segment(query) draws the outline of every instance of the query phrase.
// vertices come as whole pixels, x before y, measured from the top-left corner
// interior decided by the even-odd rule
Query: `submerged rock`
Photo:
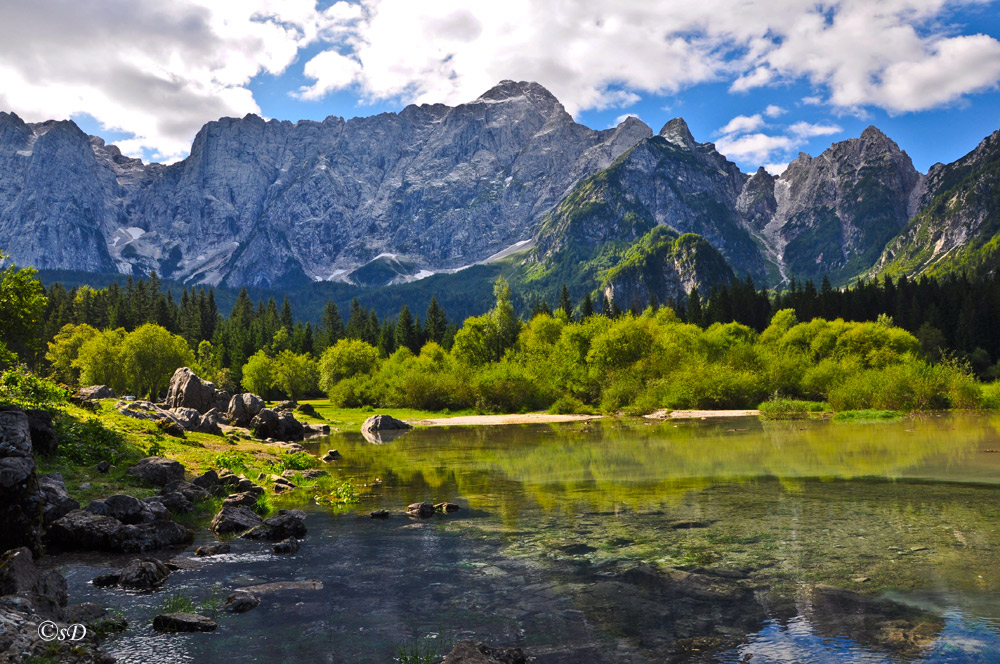
[[[301,545],[299,540],[293,537],[289,537],[272,545],[272,551],[277,554],[293,554],[299,551]]]
[[[526,664],[528,660],[520,648],[496,648],[483,643],[477,643],[471,640],[466,640],[458,643],[442,660],[442,664]]]
[[[414,503],[409,505],[406,509],[406,513],[411,516],[422,518],[429,518],[435,514],[435,510],[434,505],[428,502],[424,502],[420,503]]]
[[[119,572],[117,585],[125,589],[142,590],[151,590],[157,588],[163,584],[170,574],[170,570],[159,560],[151,558],[147,559],[133,559]]]
[[[218,543],[214,544],[205,545],[198,547],[195,551],[195,555],[199,557],[206,557],[230,553],[231,549],[231,545],[228,543]]]
[[[243,535],[243,538],[275,542],[292,538],[301,538],[305,536],[307,531],[304,521],[306,514],[300,510],[280,510],[278,515],[267,518],[262,523]]]
[[[153,620],[153,629],[160,632],[208,632],[216,630],[219,626],[216,622],[205,616],[192,613],[179,612],[158,615]]]
[[[227,612],[234,613],[244,613],[257,607],[260,603],[260,598],[254,593],[243,590],[236,590],[227,597],[224,607]]]

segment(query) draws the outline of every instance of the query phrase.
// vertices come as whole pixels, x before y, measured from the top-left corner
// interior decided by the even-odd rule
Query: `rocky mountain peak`
[[[481,95],[476,101],[504,101],[522,97],[561,105],[557,98],[543,86],[535,82],[523,81],[503,80],[495,86]]]
[[[666,123],[660,131],[659,135],[671,143],[676,145],[691,148],[695,143],[694,139],[685,121],[681,117],[677,117]]]

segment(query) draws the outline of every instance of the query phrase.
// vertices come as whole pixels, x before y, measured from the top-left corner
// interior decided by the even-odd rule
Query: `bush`
[[[355,376],[338,381],[329,392],[329,399],[334,406],[341,407],[360,407],[377,405],[375,384],[370,376]]]
[[[594,414],[595,410],[578,399],[568,395],[564,395],[555,401],[549,408],[549,413],[556,414]]]
[[[17,366],[4,371],[0,376],[0,402],[9,403],[30,408],[59,405],[65,403],[68,397],[68,391],[49,380],[37,377],[22,366]]]
[[[526,368],[512,362],[504,360],[498,363],[485,366],[473,376],[476,408],[484,412],[521,412],[545,407],[547,404],[533,377]]]
[[[64,413],[57,413],[52,421],[59,443],[57,455],[75,464],[82,465],[95,464],[106,459],[114,465],[123,462],[136,461],[145,456],[145,452],[136,445],[128,441],[123,434],[106,426],[97,418],[90,418],[85,421],[79,421]]]
[[[773,398],[758,405],[762,418],[772,420],[803,419],[809,416],[809,413],[825,411],[827,405],[822,402],[797,400],[782,398]]]

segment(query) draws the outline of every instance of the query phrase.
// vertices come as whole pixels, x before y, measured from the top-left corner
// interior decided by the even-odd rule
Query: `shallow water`
[[[977,415],[945,415],[856,425],[811,421],[763,423],[751,418],[682,422],[608,422],[416,430],[383,445],[368,444],[358,433],[336,435],[311,450],[339,449],[344,458],[330,468],[368,488],[352,510],[307,505],[309,533],[296,556],[274,556],[266,545],[235,540],[232,554],[204,560],[200,569],[174,572],[161,592],[145,595],[92,587],[88,580],[125,561],[78,555],[56,558],[70,582],[70,597],[120,606],[133,627],[106,644],[122,662],[390,662],[402,648],[441,651],[462,637],[525,647],[541,662],[905,662],[987,662],[1000,660],[1000,454],[999,419]],[[257,583],[305,579],[322,580],[323,590],[284,591],[265,596],[260,607],[244,615],[219,615],[220,629],[213,634],[157,635],[147,625],[166,595],[178,591],[199,599]],[[420,500],[457,502],[461,511],[417,522],[401,514],[401,507]],[[395,511],[387,521],[370,520],[366,513],[379,507]],[[214,539],[204,531],[196,545]]]

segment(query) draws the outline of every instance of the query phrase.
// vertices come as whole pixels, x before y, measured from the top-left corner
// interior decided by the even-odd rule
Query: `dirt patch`
[[[418,426],[476,426],[547,423],[556,423],[584,421],[601,418],[597,415],[568,414],[529,413],[523,414],[464,416],[437,418],[409,421],[409,423]]]
[[[662,420],[669,419],[698,419],[757,416],[761,413],[759,410],[659,410],[644,416],[645,418]]]

